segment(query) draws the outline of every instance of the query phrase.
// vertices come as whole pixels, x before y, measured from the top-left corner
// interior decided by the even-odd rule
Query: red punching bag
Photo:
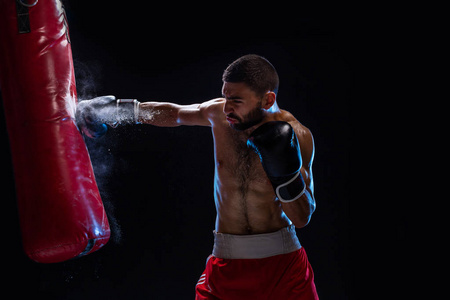
[[[50,263],[59,262],[90,253],[106,244],[110,235],[109,223],[101,200],[88,153],[83,139],[74,122],[74,118],[77,100],[71,48],[67,22],[64,10],[60,0],[0,0],[0,85],[11,149],[14,170],[20,225],[25,253],[34,261],[42,263]]]

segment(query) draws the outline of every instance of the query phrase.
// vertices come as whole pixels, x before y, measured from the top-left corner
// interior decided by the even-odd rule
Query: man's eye
[[[243,102],[240,100],[234,100],[234,104],[235,103],[239,104]]]

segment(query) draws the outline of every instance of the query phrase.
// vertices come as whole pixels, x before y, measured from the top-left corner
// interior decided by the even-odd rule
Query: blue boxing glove
[[[273,186],[276,196],[283,202],[289,202],[294,201],[300,197],[305,191],[306,186],[300,171],[302,165],[302,161],[299,144],[295,132],[289,123],[281,121],[272,121],[263,124],[251,133],[247,141],[247,146],[255,151],[259,156],[264,169]]]
[[[75,116],[77,125],[80,131],[90,138],[97,138],[103,136],[107,131],[107,125],[114,127],[120,124],[136,124],[139,113],[139,101],[132,99],[117,99],[113,96],[103,96],[88,100],[80,101],[77,107],[76,115]]]

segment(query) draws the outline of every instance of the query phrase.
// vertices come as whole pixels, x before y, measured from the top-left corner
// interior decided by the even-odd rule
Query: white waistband
[[[214,242],[213,254],[215,257],[227,259],[258,259],[292,252],[302,248],[297,237],[294,224],[271,233],[252,235],[233,235],[214,232],[215,237]]]

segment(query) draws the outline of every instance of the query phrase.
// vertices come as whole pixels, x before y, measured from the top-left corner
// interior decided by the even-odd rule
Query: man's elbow
[[[296,228],[302,228],[308,225],[311,219],[312,215],[315,210],[315,204],[310,206],[309,211],[307,214],[303,214],[298,216],[293,220],[292,221]]]
[[[311,215],[306,216],[308,217],[300,217],[295,220],[292,220],[292,221],[296,228],[302,228],[308,225],[310,221],[311,217]]]

